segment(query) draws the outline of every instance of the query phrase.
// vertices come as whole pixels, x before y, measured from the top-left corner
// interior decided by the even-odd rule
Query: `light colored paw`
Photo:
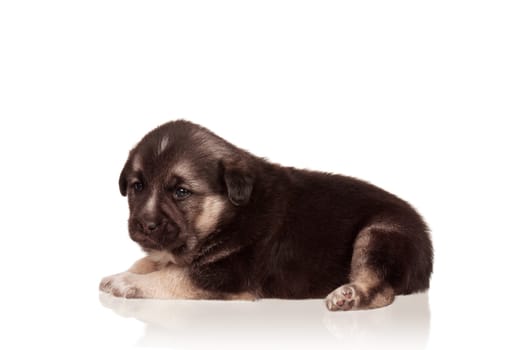
[[[355,309],[358,307],[359,297],[355,288],[355,287],[350,284],[346,284],[336,289],[327,296],[325,300],[326,305],[328,310],[333,311],[343,310],[344,311]]]
[[[116,297],[133,298],[141,298],[142,294],[141,290],[136,286],[134,279],[131,273],[127,272],[114,275],[103,278],[100,284],[100,290],[104,292],[109,293]]]

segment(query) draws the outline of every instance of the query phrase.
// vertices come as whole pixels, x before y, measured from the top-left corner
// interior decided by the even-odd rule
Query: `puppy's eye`
[[[140,182],[136,182],[132,185],[134,189],[137,192],[141,192],[143,189],[143,184]]]
[[[177,187],[179,188],[176,188],[173,194],[176,199],[180,200],[184,199],[188,197],[192,194],[192,192],[182,187]]]

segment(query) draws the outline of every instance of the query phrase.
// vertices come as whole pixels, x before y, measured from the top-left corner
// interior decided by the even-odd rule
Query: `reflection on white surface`
[[[347,346],[351,348],[366,348],[425,349],[428,340],[430,329],[430,316],[427,293],[400,297],[389,307],[370,311],[342,312],[327,312],[322,300],[282,300],[268,299],[255,302],[231,301],[201,301],[126,299],[116,298],[101,292],[100,301],[104,306],[111,309],[120,316],[134,318],[144,323],[146,330],[137,345],[141,346],[162,347],[172,346],[187,349],[204,349],[206,345],[221,345],[226,349],[253,349],[290,347],[312,349],[321,346]]]

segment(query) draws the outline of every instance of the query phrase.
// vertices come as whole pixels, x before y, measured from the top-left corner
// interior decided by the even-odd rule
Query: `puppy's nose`
[[[158,224],[154,222],[150,222],[146,223],[146,229],[149,231],[154,231],[158,226]]]
[[[147,233],[151,233],[155,231],[159,228],[160,224],[159,222],[153,221],[143,221],[141,224],[142,227],[143,225],[143,230]]]

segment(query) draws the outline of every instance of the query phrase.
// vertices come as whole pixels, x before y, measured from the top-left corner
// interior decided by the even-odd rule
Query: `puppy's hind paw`
[[[353,285],[343,285],[332,292],[326,297],[325,302],[327,307],[330,311],[334,311],[341,310],[346,311],[354,309],[358,306],[358,298],[356,290]]]

